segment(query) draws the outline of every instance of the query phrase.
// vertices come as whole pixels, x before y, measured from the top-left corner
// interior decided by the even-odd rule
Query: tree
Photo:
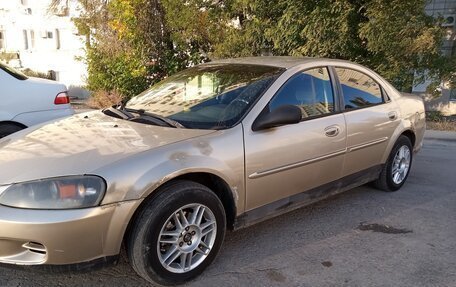
[[[192,38],[190,33],[185,34],[185,38],[177,36],[182,27],[177,20],[171,30],[166,18],[173,20],[170,13],[166,14],[165,7],[170,11],[179,8],[170,1],[150,0],[79,0],[82,12],[80,16],[73,19],[81,35],[86,35],[86,60],[88,67],[88,88],[94,91],[112,91],[120,94],[128,98],[141,92],[154,83],[175,72],[188,66],[209,60],[205,53],[210,42],[204,37]],[[51,8],[57,4],[60,0],[55,0],[51,6]],[[184,31],[191,31],[187,27]]]
[[[260,0],[189,0],[183,1],[163,0],[79,0],[83,13],[75,21],[81,33],[87,36],[87,61],[89,69],[88,87],[94,90],[115,90],[128,97],[138,93],[162,78],[186,67],[220,57],[254,56],[264,54],[325,57],[351,60],[367,66],[378,72],[401,90],[410,90],[416,80],[423,80],[425,75],[436,80],[456,80],[456,56],[447,59],[440,54],[440,47],[444,35],[437,19],[426,15],[424,10],[427,0],[280,0],[276,1]],[[56,2],[65,0],[52,0]]]
[[[438,80],[450,80],[456,72],[456,57],[446,58],[441,55],[440,48],[444,33],[437,20],[423,12],[427,0],[416,0],[412,1],[396,0],[316,0],[305,1],[283,0],[273,2],[264,0],[243,1],[237,0],[225,5],[226,9],[231,11],[233,19],[242,19],[237,27],[227,25],[226,37],[214,45],[213,55],[220,56],[259,55],[266,46],[275,55],[310,56],[336,58],[351,60],[367,66],[378,72],[402,90],[408,90],[412,87],[415,75],[422,76],[417,79],[422,81],[425,74]]]

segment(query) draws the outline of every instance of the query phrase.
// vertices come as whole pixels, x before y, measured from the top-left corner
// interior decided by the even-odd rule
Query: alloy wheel
[[[403,182],[407,175],[410,165],[411,155],[409,147],[405,145],[402,145],[397,151],[392,164],[392,179],[395,184],[400,184]]]
[[[165,269],[174,273],[183,273],[191,271],[200,265],[206,258],[214,245],[217,231],[216,219],[212,211],[206,206],[199,204],[189,204],[175,211],[165,222],[160,232],[157,244],[157,251],[160,262]]]

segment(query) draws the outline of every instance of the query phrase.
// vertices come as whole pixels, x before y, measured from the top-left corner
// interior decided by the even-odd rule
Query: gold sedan
[[[223,60],[200,65],[175,74],[128,101],[104,110],[80,114],[49,124],[29,128],[0,140],[0,262],[25,265],[69,265],[77,268],[115,262],[124,242],[133,268],[146,280],[164,285],[179,284],[196,277],[214,260],[221,247],[227,229],[238,229],[369,182],[386,191],[397,191],[405,182],[410,170],[414,153],[421,149],[425,125],[424,107],[421,98],[402,95],[380,76],[366,68],[350,62],[326,59],[278,57],[261,57]]]

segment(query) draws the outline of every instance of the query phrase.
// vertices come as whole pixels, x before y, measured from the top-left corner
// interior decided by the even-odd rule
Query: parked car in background
[[[385,191],[396,191],[404,184],[410,171],[414,153],[421,149],[425,126],[424,104],[419,97],[402,95],[380,76],[367,68],[350,62],[326,59],[275,57],[224,60],[200,65],[175,74],[127,102],[104,110],[80,114],[0,140],[0,262],[25,265],[62,264],[103,263],[116,261],[124,242],[130,262],[139,275],[151,282],[166,285],[182,283],[200,274],[215,258],[220,249],[227,229],[238,229],[369,182]]]
[[[4,64],[0,63],[0,138],[15,132],[34,125],[74,114],[74,112],[70,105],[70,101],[67,93],[67,89],[65,85],[54,81],[38,78],[28,77],[22,73]]]

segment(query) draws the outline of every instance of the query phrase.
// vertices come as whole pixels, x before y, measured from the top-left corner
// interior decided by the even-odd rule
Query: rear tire
[[[211,262],[216,258],[224,239],[226,227],[226,220],[224,208],[218,197],[207,187],[191,181],[177,181],[167,185],[158,191],[159,195],[146,203],[137,215],[127,238],[127,253],[133,269],[142,277],[152,283],[163,285],[172,285],[184,283],[200,275]]]
[[[393,192],[399,190],[403,185],[407,179],[409,173],[411,168],[413,156],[411,140],[408,137],[401,135],[396,142],[389,156],[387,161],[383,167],[379,177],[374,183],[375,187],[381,190],[389,192]]]
[[[7,123],[3,123],[5,124],[0,124],[0,138],[2,138],[16,132],[21,130],[25,128],[23,127],[15,124]]]

